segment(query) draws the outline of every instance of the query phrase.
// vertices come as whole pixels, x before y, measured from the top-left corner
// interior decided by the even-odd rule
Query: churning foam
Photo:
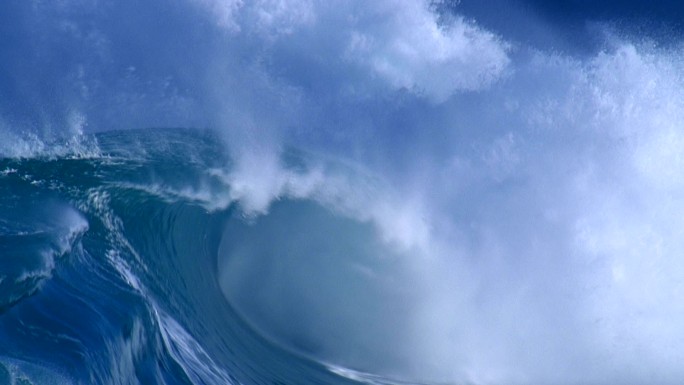
[[[681,51],[656,49],[616,39],[611,47],[586,60],[534,51],[511,64],[512,74],[483,90],[474,105],[465,101],[470,95],[461,93],[427,110],[411,111],[420,117],[416,126],[403,127],[405,134],[418,136],[424,149],[398,148],[410,160],[399,166],[370,163],[386,180],[390,188],[367,191],[323,173],[294,177],[291,170],[277,168],[272,161],[262,173],[238,169],[233,175],[246,207],[268,216],[265,203],[283,197],[310,198],[361,223],[373,223],[378,238],[413,262],[403,265],[414,282],[411,322],[404,326],[405,344],[387,343],[408,353],[388,369],[386,363],[381,370],[415,379],[470,381],[477,383],[584,382],[621,381],[671,383],[684,375],[677,362],[684,358],[678,347],[684,340],[679,324],[684,320],[684,308],[677,299],[684,290],[680,212],[684,203],[681,184],[684,104]],[[436,141],[419,131],[429,129],[443,132]],[[368,356],[350,362],[351,367],[363,368]],[[449,118],[436,121],[429,113],[445,113]],[[361,143],[354,143],[373,154],[373,148]],[[250,167],[260,169],[259,163],[249,161]],[[379,343],[376,353],[386,348]],[[451,145],[444,147],[444,136]]]

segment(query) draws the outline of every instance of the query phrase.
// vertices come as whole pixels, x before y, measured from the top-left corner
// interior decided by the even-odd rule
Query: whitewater
[[[0,4],[0,384],[677,384],[684,380],[684,106],[684,49],[680,6],[671,0],[655,4],[516,1],[330,0],[31,1],[10,0]]]

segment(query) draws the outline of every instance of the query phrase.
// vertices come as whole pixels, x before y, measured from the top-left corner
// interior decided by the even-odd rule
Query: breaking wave
[[[445,1],[186,0],[173,2],[71,0],[6,2],[0,5],[0,188],[0,383],[196,384],[407,383],[679,383],[682,379],[684,239],[684,183],[684,52],[679,25],[672,24],[668,1],[643,14],[630,2],[611,15],[607,5],[569,4],[565,10],[535,1],[477,3]]]

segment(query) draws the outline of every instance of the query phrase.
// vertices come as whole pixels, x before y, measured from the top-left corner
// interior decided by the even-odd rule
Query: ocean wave
[[[0,1],[0,340],[0,382],[41,383],[53,373],[56,382],[111,384],[470,383],[680,383],[684,375],[683,282],[684,136],[684,30],[675,19],[684,9],[678,2],[623,3],[514,1],[344,0],[149,0]]]

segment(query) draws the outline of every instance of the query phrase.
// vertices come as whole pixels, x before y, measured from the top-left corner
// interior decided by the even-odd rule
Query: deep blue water
[[[321,383],[350,383],[320,364],[283,349],[253,331],[227,302],[220,288],[217,269],[219,245],[244,242],[224,230],[228,224],[245,222],[232,205],[208,210],[203,199],[181,194],[183,188],[197,188],[204,182],[207,194],[227,187],[206,173],[213,167],[226,165],[225,153],[210,134],[188,130],[156,130],[113,132],[96,136],[98,153],[2,160],[1,277],[0,286],[1,383],[58,383],[229,384],[298,383],[303,380]]]

